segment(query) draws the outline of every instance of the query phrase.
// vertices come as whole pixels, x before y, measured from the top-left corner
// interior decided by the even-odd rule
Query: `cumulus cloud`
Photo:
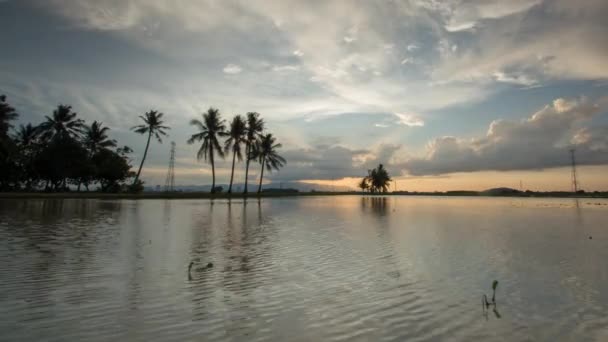
[[[535,113],[530,117],[520,121],[498,120],[492,122],[485,136],[468,140],[451,136],[436,138],[429,144],[426,157],[410,159],[405,165],[411,175],[433,175],[460,172],[495,170],[501,171],[540,169],[570,165],[568,150],[576,147],[578,163],[591,165],[608,163],[608,152],[605,135],[606,127],[589,127],[590,119],[607,108],[602,99],[595,104],[584,98],[571,100],[560,98]]]
[[[286,150],[282,154],[288,161],[287,165],[278,172],[270,175],[268,179],[285,181],[300,180],[337,180],[349,177],[359,177],[366,174],[367,170],[375,167],[382,162],[393,175],[399,174],[403,165],[392,158],[401,147],[400,145],[384,144],[378,146],[374,149],[355,149],[337,144],[327,145],[319,144],[310,147]]]

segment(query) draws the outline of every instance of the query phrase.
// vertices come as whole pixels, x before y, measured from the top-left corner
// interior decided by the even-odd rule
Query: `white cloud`
[[[273,71],[278,72],[292,72],[297,71],[301,68],[297,65],[278,65],[273,67]]]
[[[294,50],[293,53],[293,55],[300,57],[301,57],[305,54],[302,51],[298,50]]]
[[[415,50],[419,49],[419,46],[415,44],[409,44],[406,49],[411,52],[411,51],[415,51]]]
[[[233,64],[228,64],[223,68],[223,72],[227,74],[237,74],[242,72],[242,68],[240,66]]]
[[[398,119],[398,124],[407,126],[412,127],[420,127],[424,126],[424,122],[422,118],[421,118],[417,115],[409,113],[394,113],[394,114]]]
[[[589,124],[589,119],[608,107],[600,107],[606,100],[600,99],[595,105],[584,98],[571,100],[559,98],[528,118],[520,121],[497,120],[492,122],[485,136],[468,140],[450,136],[437,138],[428,144],[426,157],[409,159],[406,167],[412,175],[432,175],[459,172],[466,172],[492,170],[528,170],[567,166],[569,162],[568,150],[575,144],[578,163],[590,165],[608,163],[608,151],[604,133],[608,127],[580,126]]]

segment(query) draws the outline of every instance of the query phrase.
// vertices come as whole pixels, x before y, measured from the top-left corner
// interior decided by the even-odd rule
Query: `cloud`
[[[295,50],[294,52],[293,50],[293,55],[298,56],[296,57],[301,57],[305,54],[303,52],[299,50]]]
[[[273,67],[273,71],[278,72],[290,72],[297,71],[301,68],[297,65],[278,65]]]
[[[424,126],[424,122],[422,118],[415,114],[407,113],[394,113],[398,120],[397,122],[398,124],[407,126],[412,127],[420,127]]]
[[[288,161],[287,165],[278,172],[269,175],[269,179],[276,181],[309,180],[337,180],[349,177],[359,177],[365,175],[368,169],[375,167],[382,162],[392,174],[398,174],[403,166],[392,158],[401,147],[400,145],[384,144],[378,146],[374,149],[354,149],[339,145],[327,145],[319,144],[311,147],[286,150],[282,154]]]
[[[223,68],[223,72],[227,74],[237,74],[241,72],[242,70],[243,69],[239,66],[234,64],[228,64]]]
[[[528,118],[520,121],[498,120],[492,122],[485,136],[468,140],[451,136],[436,138],[428,145],[426,158],[412,158],[406,162],[406,169],[413,175],[430,175],[491,170],[503,171],[512,170],[530,170],[566,166],[570,163],[568,150],[575,147],[579,164],[595,165],[608,163],[608,152],[605,135],[607,126],[597,127],[589,126],[592,118],[607,108],[605,99],[601,99],[595,104],[584,98],[567,100],[560,97]]]

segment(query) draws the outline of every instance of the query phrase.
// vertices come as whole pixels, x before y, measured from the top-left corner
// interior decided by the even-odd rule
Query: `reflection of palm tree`
[[[259,185],[258,189],[258,193],[260,193],[262,188],[262,182],[265,168],[270,172],[273,170],[278,170],[286,164],[286,160],[278,154],[277,150],[283,146],[279,143],[276,143],[275,137],[271,134],[266,134],[260,138],[260,140],[256,147],[256,154],[258,158],[261,165],[261,171]]]
[[[241,115],[236,115],[233,119],[230,124],[230,129],[228,133],[228,138],[225,142],[225,153],[232,151],[233,154],[232,167],[229,187],[228,189],[228,193],[232,193],[233,177],[234,175],[235,161],[238,157],[238,161],[242,161],[241,145],[247,143],[246,136],[246,124],[244,120]]]
[[[211,193],[215,193],[215,181],[214,156],[216,152],[223,159],[224,153],[219,141],[218,137],[226,135],[225,128],[225,121],[221,119],[219,110],[214,108],[209,108],[207,112],[202,115],[203,121],[192,119],[190,122],[191,125],[195,126],[199,129],[199,133],[193,134],[188,140],[188,145],[202,140],[203,142],[197,153],[197,159],[199,160],[203,158],[206,160],[208,159],[212,168],[212,182]]]
[[[244,189],[243,193],[245,194],[249,191],[247,190],[248,180],[248,173],[250,161],[255,158],[253,151],[256,142],[262,133],[264,129],[264,121],[259,117],[259,113],[253,112],[248,112],[247,115],[246,138],[246,163],[245,182]]]
[[[57,138],[74,138],[80,136],[84,127],[84,120],[76,118],[77,114],[78,113],[72,112],[72,106],[60,105],[53,112],[52,117],[46,116],[45,115],[46,121],[39,126],[40,128],[41,137],[45,140],[51,140]]]
[[[114,147],[116,146],[116,141],[108,138],[107,131],[109,131],[109,127],[103,127],[102,123],[95,121],[89,126],[85,127],[84,133],[84,137],[83,142],[90,152],[92,154],[96,153],[100,149]]]
[[[144,122],[144,124],[138,125],[131,128],[134,131],[139,134],[148,134],[147,142],[142,160],[135,178],[133,184],[137,184],[143,166],[146,158],[150,142],[152,136],[153,134],[160,144],[162,141],[161,136],[165,136],[168,134],[164,131],[170,129],[168,126],[161,125],[163,124],[162,118],[164,114],[153,110],[144,114],[144,116],[139,116]]]

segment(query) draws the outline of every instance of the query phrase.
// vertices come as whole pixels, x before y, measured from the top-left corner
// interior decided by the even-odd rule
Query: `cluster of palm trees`
[[[387,171],[382,164],[378,164],[380,165],[376,168],[368,170],[368,175],[366,176],[359,182],[358,186],[363,192],[368,191],[371,193],[384,193],[388,191],[389,185],[392,180]]]
[[[251,160],[261,163],[261,170],[258,189],[258,194],[262,189],[264,169],[268,171],[277,170],[286,164],[286,160],[278,154],[278,150],[282,145],[276,142],[276,138],[272,134],[264,132],[265,124],[259,113],[253,112],[247,113],[245,117],[238,115],[234,116],[227,127],[226,122],[222,117],[218,109],[211,107],[203,114],[201,119],[191,119],[190,124],[198,130],[187,140],[187,144],[201,143],[196,155],[197,160],[204,160],[210,163],[212,171],[212,180],[211,193],[218,191],[216,184],[215,164],[218,157],[224,159],[226,155],[232,153],[232,166],[228,193],[232,193],[235,166],[236,162],[245,159],[245,181],[243,194],[248,192],[248,177]],[[147,142],[142,160],[133,184],[137,184],[147,153],[152,135],[161,143],[161,136],[165,135],[169,127],[163,125],[163,114],[156,111],[149,111],[144,116],[140,116],[144,123],[131,129],[137,133],[147,135]]]
[[[126,187],[124,183],[131,176],[128,154],[132,151],[127,147],[117,147],[117,142],[107,136],[109,128],[97,121],[88,126],[84,120],[77,117],[71,106],[60,105],[38,125],[24,124],[13,130],[12,122],[19,116],[16,110],[7,103],[5,96],[0,96],[0,190],[30,190],[42,189],[49,191],[69,191],[69,185],[77,186],[78,191],[83,184],[88,190],[90,184],[99,184],[101,191],[120,191]]]

